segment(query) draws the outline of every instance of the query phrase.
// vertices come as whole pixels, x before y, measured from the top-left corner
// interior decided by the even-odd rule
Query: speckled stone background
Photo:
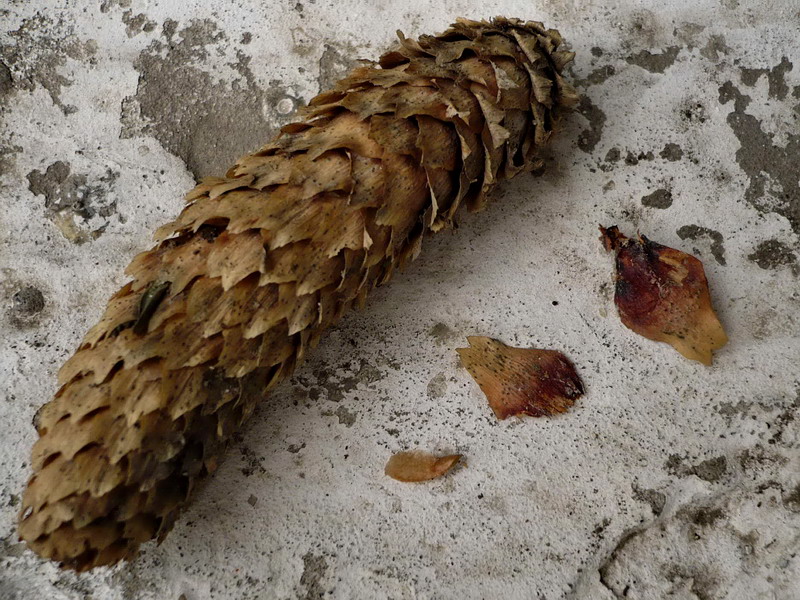
[[[0,9],[0,393],[0,598],[7,599],[381,598],[794,599],[800,597],[800,279],[800,40],[800,6],[791,0],[502,0],[495,2],[352,0],[72,0],[6,0]],[[314,356],[258,410],[216,474],[162,546],[148,545],[137,562],[78,576],[39,560],[16,541],[15,522],[34,436],[32,414],[55,390],[56,371],[124,278],[121,271],[135,253],[149,246],[149,232],[178,212],[182,195],[198,176],[220,173],[235,157],[260,145],[306,101],[362,58],[374,58],[392,42],[396,28],[410,35],[442,30],[455,16],[488,17],[496,14],[541,20],[560,30],[578,56],[570,75],[584,96],[550,151],[546,176],[521,178],[505,186],[487,212],[463,217],[460,230],[429,239],[418,262],[328,336]],[[620,325],[611,300],[612,264],[597,240],[599,222],[693,252],[704,261],[716,306],[731,339],[710,368],[686,361],[670,348],[641,339]],[[569,413],[554,419],[496,421],[454,353],[469,334],[493,335],[509,343],[561,349],[575,362],[589,391]],[[408,447],[465,454],[465,464],[443,479],[423,485],[400,484],[382,475],[389,454]]]

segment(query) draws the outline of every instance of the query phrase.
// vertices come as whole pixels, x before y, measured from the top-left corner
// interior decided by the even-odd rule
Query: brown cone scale
[[[126,271],[132,280],[111,298],[106,313],[59,372],[60,391],[36,415],[39,439],[32,450],[33,475],[24,494],[19,533],[36,553],[79,571],[133,557],[142,542],[166,536],[200,480],[215,469],[225,445],[268,390],[287,377],[323,332],[420,251],[423,234],[451,226],[459,205],[481,210],[496,182],[542,166],[538,154],[576,95],[560,74],[574,54],[559,50],[561,36],[538,23],[499,18],[489,22],[459,21],[441,35],[404,39],[377,62],[358,68],[332,90],[313,98],[300,121],[286,126],[272,142],[238,162],[223,178],[207,178],[187,196],[188,204],[176,220],[158,230],[156,247],[137,256]]]

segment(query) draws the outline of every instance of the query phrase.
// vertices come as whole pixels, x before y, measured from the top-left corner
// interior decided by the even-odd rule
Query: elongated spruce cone
[[[442,35],[405,40],[375,63],[356,69],[333,90],[317,96],[304,111],[303,121],[286,126],[274,141],[238,162],[224,177],[207,179],[187,196],[188,204],[176,220],[158,231],[158,246],[137,256],[126,271],[133,279],[112,297],[101,321],[87,333],[77,353],[59,370],[60,391],[38,414],[39,439],[32,450],[33,475],[25,492],[19,532],[35,552],[79,571],[133,557],[141,543],[167,534],[201,478],[214,470],[227,440],[251,413],[264,392],[288,376],[309,347],[354,304],[362,305],[369,291],[418,254],[424,232],[449,227],[460,204],[479,210],[497,181],[542,166],[537,151],[549,139],[563,110],[577,100],[574,91],[559,75],[574,54],[559,50],[561,36],[538,23],[498,18],[490,22],[459,21]]]

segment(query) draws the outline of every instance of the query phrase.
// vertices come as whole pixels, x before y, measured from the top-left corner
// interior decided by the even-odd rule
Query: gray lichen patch
[[[153,31],[157,28],[157,23],[149,19],[145,13],[139,13],[134,15],[132,10],[126,10],[122,15],[122,20],[126,27],[126,33],[129,38],[134,37],[140,33],[148,33]]]
[[[446,395],[447,389],[447,378],[445,372],[440,372],[429,381],[427,388],[427,395],[432,398],[437,399],[442,398]]]
[[[678,144],[674,143],[667,143],[659,154],[661,158],[674,162],[680,160],[683,156],[684,153],[682,149]]]
[[[13,92],[14,86],[10,68],[4,61],[0,60],[0,100],[8,96]]]
[[[338,403],[345,399],[345,395],[357,389],[365,389],[370,390],[374,388],[374,384],[382,379],[384,375],[378,368],[366,360],[361,360],[357,367],[348,361],[342,368],[344,374],[339,375],[328,369],[319,369],[314,371],[313,375],[316,380],[314,385],[305,377],[298,377],[296,382],[309,389],[307,395],[312,401],[316,401],[324,390],[327,400]]]
[[[50,307],[46,290],[39,282],[12,268],[5,267],[0,269],[0,324],[8,323],[13,329],[24,330],[36,327],[50,314]]]
[[[689,125],[700,124],[705,123],[708,119],[707,111],[703,103],[694,99],[687,99],[679,109],[679,117]]]
[[[706,26],[698,23],[691,22],[687,22],[673,29],[673,36],[691,51],[697,45],[699,36],[706,30]]]
[[[37,169],[28,173],[29,190],[35,195],[44,197],[45,213],[67,239],[75,243],[80,244],[100,236],[108,223],[108,218],[117,212],[117,203],[113,189],[120,174],[109,169],[101,176],[91,183],[87,174],[72,173],[69,162],[57,161],[48,166],[44,172]]]
[[[724,105],[733,102],[733,111],[727,115],[727,122],[740,143],[740,147],[736,152],[736,160],[741,169],[749,178],[749,183],[745,193],[745,200],[763,213],[775,213],[786,218],[794,231],[800,234],[800,181],[797,176],[797,162],[800,155],[800,133],[787,133],[787,142],[785,146],[776,145],[772,134],[765,132],[760,121],[754,116],[745,112],[752,99],[740,91],[731,81],[727,81],[719,89],[719,102]],[[770,92],[777,94],[781,92],[779,88]]]
[[[621,158],[621,153],[620,149],[616,147],[613,147],[607,152],[604,160],[609,163],[613,163],[618,162]]]
[[[324,556],[316,555],[311,552],[307,552],[303,557],[303,572],[300,579],[300,585],[304,590],[306,594],[298,597],[304,600],[316,600],[325,597],[326,591],[321,582],[327,574],[328,568],[328,563]]]
[[[710,482],[716,482],[722,479],[727,472],[727,460],[724,456],[720,456],[703,461],[694,467],[693,470],[694,474],[701,479]]]
[[[641,201],[643,206],[661,209],[667,209],[673,204],[673,197],[670,189],[660,188],[642,197]]]
[[[11,293],[8,303],[7,314],[10,320],[11,324],[18,328],[25,328],[35,326],[39,321],[46,306],[46,300],[44,294],[38,287],[31,285],[13,286],[3,285],[4,290],[10,287],[16,287],[17,289]]]
[[[164,22],[162,39],[153,41],[140,55],[134,65],[139,74],[137,92],[123,102],[121,138],[129,138],[144,134],[153,136],[170,152],[181,158],[196,178],[211,175],[221,175],[239,156],[256,149],[268,141],[276,127],[288,121],[297,105],[298,98],[281,86],[280,81],[271,81],[269,89],[262,89],[257,83],[249,66],[250,58],[238,50],[229,65],[238,73],[238,77],[229,81],[219,81],[211,76],[216,64],[215,57],[234,46],[212,20],[192,20],[188,25],[180,29],[175,21]],[[280,102],[288,98],[290,104]]]
[[[709,240],[710,244],[710,251],[717,263],[724,266],[726,263],[725,257],[724,236],[719,232],[709,228],[693,224],[683,226],[676,231],[677,235],[683,240],[690,240],[695,241],[703,239]],[[694,252],[698,254],[703,254],[698,248],[694,248]]]
[[[22,147],[14,144],[7,144],[0,141],[0,177],[12,170],[15,163],[15,155],[22,152]]]
[[[100,9],[101,13],[108,13],[112,7],[117,6],[124,8],[127,8],[131,6],[132,0],[103,0],[100,5]]]
[[[760,243],[748,257],[750,261],[755,263],[761,268],[767,270],[776,270],[786,266],[790,266],[795,274],[799,272],[797,254],[786,244],[777,240],[768,240]]]
[[[587,153],[591,153],[597,145],[601,139],[606,120],[606,114],[597,106],[596,106],[586,94],[582,95],[577,109],[580,114],[585,117],[589,124],[588,128],[582,131],[578,139],[578,148]]]
[[[68,59],[83,60],[91,59],[96,52],[96,44],[92,41],[81,41],[71,32],[65,21],[54,21],[41,13],[36,16],[25,20],[17,30],[8,33],[11,43],[0,45],[0,60],[5,68],[0,68],[0,96],[4,95],[2,89],[8,90],[13,86],[30,92],[39,87],[45,88],[54,104],[68,115],[78,110],[73,106],[64,104],[61,98],[62,88],[72,85],[72,81],[60,72]]]
[[[629,64],[635,65],[645,69],[653,73],[662,73],[675,62],[680,51],[680,47],[676,46],[671,46],[658,53],[653,53],[648,50],[643,50],[633,55],[627,57],[626,60]]]
[[[728,472],[728,464],[725,456],[719,456],[704,460],[694,465],[686,464],[685,459],[677,454],[671,454],[666,462],[665,467],[670,474],[682,477],[693,475],[701,479],[711,483],[716,483],[723,479]]]
[[[454,343],[457,341],[461,341],[461,336],[452,328],[444,323],[436,323],[427,333],[432,337],[437,345],[446,345]]]
[[[353,412],[349,410],[344,406],[339,406],[334,413],[338,420],[339,424],[342,424],[350,428],[356,421],[357,413]]]
[[[626,154],[624,161],[626,165],[631,166],[637,165],[642,161],[652,161],[655,157],[652,151],[644,152],[639,152],[636,156],[633,152],[629,151]]]
[[[616,68],[612,65],[608,64],[594,69],[584,78],[575,78],[575,87],[583,88],[594,85],[600,85],[616,74]]]
[[[770,98],[780,100],[785,99],[789,91],[789,87],[785,80],[786,73],[790,72],[793,68],[793,64],[784,55],[779,64],[770,69],[764,68],[741,68],[741,79],[743,84],[750,87],[754,86],[761,76],[766,76],[768,83],[768,93]]]
[[[663,25],[661,20],[655,12],[644,8],[639,8],[630,12],[627,23],[623,24],[624,32],[623,45],[628,48],[651,48],[656,46],[656,40],[663,31]]]
[[[724,36],[719,34],[710,36],[705,46],[700,51],[700,55],[714,62],[718,61],[722,56],[727,55],[733,50],[727,46]]]
[[[24,317],[29,317],[37,314],[42,311],[45,305],[45,301],[44,296],[38,288],[31,286],[26,286],[13,295],[14,312],[18,315]]]
[[[666,501],[666,495],[663,493],[656,490],[641,488],[634,483],[632,486],[634,498],[645,503],[649,504],[654,515],[656,516],[660,515],[664,508]]]
[[[788,510],[795,513],[800,513],[800,484],[797,484],[794,488],[783,495],[782,500],[783,506]]]

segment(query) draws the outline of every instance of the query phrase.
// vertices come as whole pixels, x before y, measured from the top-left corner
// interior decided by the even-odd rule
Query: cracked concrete
[[[0,430],[0,596],[3,600],[303,598],[748,599],[793,600],[800,585],[800,377],[800,181],[800,86],[798,13],[791,3],[765,4],[749,0],[610,1],[599,4],[570,0],[395,3],[387,0],[172,2],[165,0],[30,0],[0,7],[0,275]],[[136,562],[77,576],[40,561],[16,541],[15,525],[32,443],[34,412],[55,391],[55,373],[125,278],[121,271],[159,225],[179,212],[182,195],[198,177],[221,173],[239,154],[253,150],[293,117],[297,109],[362,58],[376,58],[401,28],[409,36],[441,30],[456,16],[489,17],[497,14],[538,19],[559,30],[579,56],[569,74],[584,98],[548,151],[546,174],[506,184],[485,213],[464,216],[456,233],[432,237],[415,263],[328,336],[305,365],[260,407],[230,448],[226,460],[161,546],[149,544]],[[687,362],[668,347],[639,338],[619,324],[612,301],[611,264],[596,239],[601,222],[695,254],[704,262],[714,302],[731,340],[709,368]],[[468,335],[492,335],[510,344],[559,348],[577,365],[588,391],[570,412],[555,419],[497,421],[454,353]],[[382,466],[393,451],[416,448],[465,455],[465,466],[439,481],[411,486],[385,479]]]

